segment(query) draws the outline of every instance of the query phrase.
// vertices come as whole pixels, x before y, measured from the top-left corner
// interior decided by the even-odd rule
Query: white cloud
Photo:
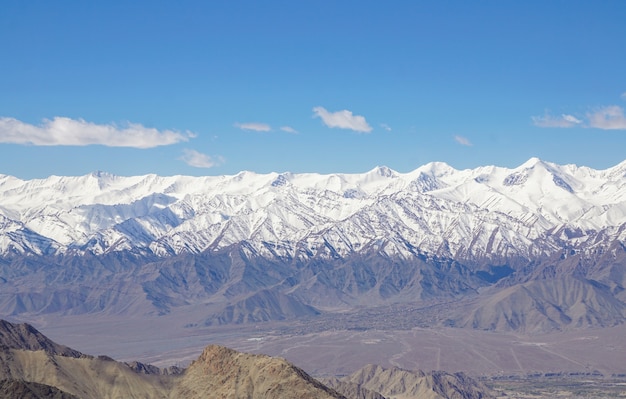
[[[299,132],[293,128],[289,126],[283,126],[279,129],[282,131],[294,134],[296,134]]]
[[[455,135],[454,138],[455,141],[460,144],[464,146],[472,146],[472,144],[468,139],[464,137],[459,135]]]
[[[391,127],[388,125],[384,123],[380,124],[380,126],[381,127],[385,130],[388,131],[392,131]]]
[[[626,130],[626,117],[622,108],[618,106],[605,106],[593,112],[588,113],[587,117],[589,121],[589,127],[610,130]]]
[[[320,117],[326,126],[332,128],[337,128],[348,129],[363,133],[371,132],[372,128],[366,121],[364,117],[359,115],[353,115],[351,111],[345,110],[334,112],[329,112],[324,108],[320,106],[312,108],[315,114],[314,117]]]
[[[621,98],[625,100],[626,100],[626,92],[625,92],[621,94]]]
[[[583,123],[581,122],[583,121],[571,115],[566,114],[562,114],[561,116],[563,120],[569,123],[575,124],[575,125]]]
[[[188,149],[184,149],[182,157],[178,158],[190,166],[200,168],[209,168],[213,167],[218,166],[224,162],[224,159],[219,155],[216,160],[207,155],[194,150]]]
[[[564,114],[559,115],[561,116],[554,116],[547,113],[543,116],[535,116],[531,118],[535,126],[541,127],[545,127],[566,128],[573,127],[581,125],[583,121],[577,118],[572,115]]]
[[[271,127],[267,124],[262,123],[258,123],[252,122],[254,123],[235,123],[234,126],[243,130],[249,130],[261,132],[266,132],[271,130]]]
[[[72,146],[101,145],[113,147],[130,147],[142,149],[174,144],[196,136],[190,132],[181,133],[177,131],[167,130],[160,131],[153,128],[148,128],[136,123],[125,123],[122,127],[114,124],[96,124],[79,119],[75,120],[67,117],[56,117],[51,120],[45,119],[41,125],[33,125],[8,117],[0,117],[0,143],[28,144],[39,146],[54,146],[61,145]]]

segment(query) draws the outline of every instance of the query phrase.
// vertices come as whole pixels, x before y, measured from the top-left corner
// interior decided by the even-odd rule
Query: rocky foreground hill
[[[0,397],[29,398],[95,398],[243,398],[256,399],[295,398],[306,399],[345,398],[349,399],[420,398],[436,399],[453,398],[479,399],[491,397],[489,389],[461,374],[411,372],[402,370],[386,370],[371,365],[344,379],[328,381],[332,388],[311,377],[299,368],[280,358],[242,353],[216,345],[209,345],[188,368],[177,373],[165,373],[153,366],[118,362],[105,356],[96,357],[84,354],[53,342],[29,325],[0,321]]]

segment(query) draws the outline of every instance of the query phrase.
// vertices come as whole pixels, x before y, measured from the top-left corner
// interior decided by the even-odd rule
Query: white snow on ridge
[[[540,247],[537,243],[564,226],[584,232],[618,228],[626,223],[626,161],[604,171],[572,165],[558,165],[533,158],[513,169],[490,166],[459,171],[444,163],[430,163],[408,173],[399,173],[383,166],[362,174],[268,173],[241,172],[232,176],[201,177],[179,176],[164,177],[153,175],[122,177],[101,172],[75,177],[52,176],[46,179],[26,180],[0,174],[0,253],[86,250],[98,253],[114,250],[139,248],[161,254],[215,249],[246,240],[263,251],[263,242],[282,242],[295,251],[297,245],[342,256],[383,240],[390,243],[384,251],[408,254],[411,246],[427,252],[463,253],[470,257],[518,251],[526,254],[554,250],[555,240]],[[30,236],[37,242],[27,243]]]

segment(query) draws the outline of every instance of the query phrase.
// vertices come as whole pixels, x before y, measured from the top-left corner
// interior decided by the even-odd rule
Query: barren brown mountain
[[[349,376],[342,379],[342,381],[352,383],[372,391],[378,392],[390,399],[410,399],[414,398],[427,399],[484,399],[494,397],[487,387],[462,373],[451,374],[446,372],[436,371],[425,373],[421,371],[410,371],[396,368],[385,369],[376,365],[368,365]]]
[[[242,353],[220,346],[212,345],[207,347],[196,361],[191,364],[173,390],[173,397],[196,398],[206,398],[209,393],[216,398],[252,398],[257,399],[288,398],[310,399],[345,398],[335,391],[325,386],[285,360],[262,355],[255,355]]]

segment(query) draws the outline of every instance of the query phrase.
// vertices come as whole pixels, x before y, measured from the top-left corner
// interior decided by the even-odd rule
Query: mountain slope
[[[124,364],[109,360],[89,357],[80,359],[50,354],[43,351],[34,351],[15,349],[0,351],[0,378],[33,382],[55,387],[62,391],[66,392],[81,398],[116,398],[120,397],[135,398],[143,397],[154,398],[168,398],[167,384],[155,376],[141,374],[137,374]]]
[[[452,325],[489,330],[535,333],[566,329],[586,327],[608,327],[624,322],[626,318],[626,304],[613,296],[607,288],[593,281],[567,276],[557,278],[536,280],[507,288],[490,296],[483,296],[469,313],[458,316],[458,321]]]
[[[5,398],[36,399],[77,399],[76,396],[63,392],[54,387],[42,384],[31,382],[27,382],[19,380],[0,380],[0,397]]]

